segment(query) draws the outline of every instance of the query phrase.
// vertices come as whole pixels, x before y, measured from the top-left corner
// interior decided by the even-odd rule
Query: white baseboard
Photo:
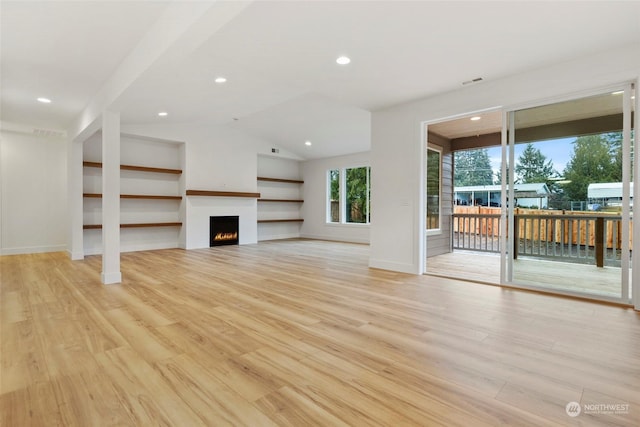
[[[84,259],[84,252],[80,251],[73,252],[69,250],[67,250],[67,254],[68,254],[70,259],[75,261],[76,260],[80,260]]]
[[[169,249],[179,248],[179,244],[176,242],[159,242],[161,243],[145,244],[141,244],[121,247],[121,253],[151,250]],[[102,248],[100,247],[98,248],[85,248],[84,253],[86,255],[98,255],[102,254]]]
[[[289,239],[298,238],[300,237],[299,233],[292,233],[288,234],[280,234],[276,235],[260,236],[259,237],[258,241],[265,241],[274,240]]]
[[[29,254],[38,253],[59,252],[63,252],[67,250],[67,245],[55,245],[53,246],[41,246],[31,247],[9,248],[4,248],[0,251],[0,255],[10,255]]]
[[[109,284],[117,284],[122,282],[122,276],[121,272],[116,272],[104,273],[105,272],[101,273],[101,279],[102,283],[106,285]]]
[[[419,266],[411,264],[399,263],[382,260],[370,259],[369,264],[369,268],[374,268],[392,271],[410,274],[422,274],[417,270],[419,270]]]
[[[368,239],[348,238],[344,238],[333,236],[334,235],[328,236],[324,235],[302,234],[298,237],[309,239],[319,240],[332,241],[349,243],[370,244],[370,242]]]

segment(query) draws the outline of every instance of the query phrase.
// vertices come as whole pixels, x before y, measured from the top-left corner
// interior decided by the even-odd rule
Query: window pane
[[[440,152],[431,149],[427,149],[427,180],[426,184],[427,198],[427,217],[426,226],[427,230],[440,229]]]
[[[623,173],[631,165],[623,156],[625,139],[622,131],[624,127],[623,93],[607,93],[516,111],[513,149],[515,154],[514,177],[515,208],[508,213],[514,217],[513,241],[514,255],[511,261],[513,283],[612,298],[622,298],[623,278],[628,278],[629,234],[622,230],[630,225],[625,216],[630,203],[623,194]]]
[[[337,223],[340,222],[339,214],[340,212],[340,175],[339,170],[329,170],[329,204],[328,221]]]
[[[346,169],[346,223],[367,223],[369,214],[368,197],[368,167]]]
[[[367,214],[366,223],[370,223],[371,219],[370,218],[370,210],[371,190],[371,169],[369,166],[367,169],[367,197],[366,210]]]

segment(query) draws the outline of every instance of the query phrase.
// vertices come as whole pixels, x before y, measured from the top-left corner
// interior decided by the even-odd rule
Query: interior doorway
[[[426,227],[426,254],[425,273],[433,275],[456,278],[492,284],[501,284],[501,254],[500,224],[506,213],[502,209],[500,199],[502,154],[501,147],[503,122],[501,111],[495,110],[455,118],[425,125],[426,179],[425,187]]]

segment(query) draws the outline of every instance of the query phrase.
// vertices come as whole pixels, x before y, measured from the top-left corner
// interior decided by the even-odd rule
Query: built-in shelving
[[[301,180],[286,179],[267,177],[257,177],[258,182],[259,181],[278,182],[283,183],[302,184],[305,182]]]
[[[235,197],[256,198],[256,199],[260,197],[260,193],[244,192],[217,191],[202,190],[186,190],[186,196],[194,196],[217,197]]]
[[[124,170],[144,172],[174,174],[178,175],[183,173],[181,169],[176,169],[162,168],[141,166],[131,165],[120,165],[120,170]],[[102,163],[98,162],[94,162],[84,161],[82,166],[87,167],[102,168]]]
[[[265,196],[258,199],[258,240],[267,240],[298,237],[300,233],[300,225],[304,220],[301,216],[301,207],[304,202],[302,195],[301,186],[305,181],[294,178],[300,174],[300,163],[294,160],[259,157],[257,174],[258,190]]]
[[[121,194],[120,197],[122,199],[137,199],[160,200],[182,200],[182,196],[158,195],[145,195],[125,194]],[[88,198],[102,198],[102,194],[98,193],[83,193],[83,197]]]
[[[178,227],[182,226],[182,222],[159,222],[157,223],[138,223],[120,224],[120,228],[139,228],[160,227]],[[82,229],[102,229],[102,224],[84,224]]]
[[[149,139],[142,137],[122,135],[120,174],[120,247],[122,251],[162,249],[183,246],[185,238],[181,228],[185,223],[186,209],[184,201],[184,146],[173,142]],[[84,142],[83,149],[83,226],[83,234],[85,254],[101,253],[102,243],[104,195],[102,190],[103,180],[102,171],[105,166],[101,159],[102,153],[102,137],[98,133]]]

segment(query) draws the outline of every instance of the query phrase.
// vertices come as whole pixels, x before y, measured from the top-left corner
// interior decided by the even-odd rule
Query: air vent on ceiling
[[[62,137],[64,136],[64,132],[53,130],[34,128],[33,130],[33,134],[40,137]]]

